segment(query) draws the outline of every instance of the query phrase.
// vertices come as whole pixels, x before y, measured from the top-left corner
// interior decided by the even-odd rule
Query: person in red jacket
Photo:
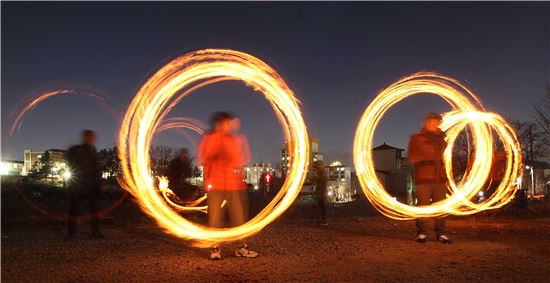
[[[209,226],[215,228],[223,228],[223,221],[227,207],[231,221],[233,227],[242,225],[248,219],[248,202],[247,187],[245,183],[242,170],[244,165],[249,162],[250,154],[246,137],[238,132],[240,127],[240,122],[238,118],[226,112],[217,112],[212,117],[212,130],[204,136],[200,143],[198,152],[199,162],[203,165],[205,191],[207,192],[208,216]],[[250,251],[244,242],[235,252],[235,256],[252,258],[258,256],[258,252]],[[210,259],[215,260],[222,259],[220,246],[215,244],[212,248]],[[222,207],[223,200],[227,201],[226,205]]]
[[[446,183],[447,179],[443,159],[443,153],[447,145],[445,138],[445,133],[438,128],[442,119],[439,113],[431,113],[425,118],[423,127],[420,132],[413,135],[409,141],[408,150],[408,158],[414,164],[416,193],[418,206],[426,206],[436,202],[444,200],[448,191]],[[442,243],[451,243],[451,241],[445,234],[445,220],[440,217],[435,219],[435,230],[438,241]],[[416,218],[417,236],[416,241],[422,243],[426,243],[426,220],[423,218]]]

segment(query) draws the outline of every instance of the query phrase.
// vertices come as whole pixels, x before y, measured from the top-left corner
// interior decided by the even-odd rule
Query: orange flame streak
[[[24,116],[30,111],[36,107],[39,103],[45,100],[50,97],[61,94],[66,94],[74,92],[71,90],[57,90],[55,91],[51,91],[44,93],[37,97],[29,103],[26,105],[24,107],[17,115],[14,121],[10,130],[10,136],[11,134],[12,136],[16,129],[19,130],[23,121]]]
[[[483,210],[498,208],[512,200],[517,187],[514,182],[521,173],[519,169],[521,165],[521,154],[518,141],[515,133],[505,120],[496,114],[483,112],[483,107],[480,101],[471,91],[454,79],[434,73],[416,73],[397,82],[385,89],[370,103],[360,120],[356,131],[354,143],[354,162],[360,184],[364,193],[375,208],[385,215],[393,219],[404,220],[422,217],[431,217],[449,214],[463,215],[476,213]],[[446,200],[427,206],[415,207],[398,202],[388,194],[378,179],[375,172],[372,153],[374,132],[380,120],[388,109],[405,98],[421,93],[432,93],[439,96],[449,103],[454,110],[444,115],[441,127],[447,134],[448,145],[444,153],[444,162],[452,193]],[[492,162],[492,147],[493,139],[490,128],[494,128],[504,144],[508,160],[506,165],[505,176],[493,196],[478,205],[470,201],[482,188],[489,175]],[[459,184],[456,184],[452,176],[452,147],[457,136],[467,125],[472,130],[473,142],[475,147],[473,164]]]
[[[206,124],[197,119],[185,117],[176,117],[172,118],[164,119],[156,130],[157,134],[170,129],[189,129],[203,136],[206,128]],[[186,212],[191,211],[197,211],[207,213],[207,206],[197,206],[202,202],[208,197],[205,195],[194,201],[190,202],[185,205],[182,205],[175,202],[167,195],[172,192],[168,187],[168,182],[165,176],[159,176],[159,188],[163,196],[168,203],[177,210]],[[188,134],[182,131],[181,133],[189,139],[193,144],[194,142]],[[172,107],[176,105],[173,103]]]
[[[205,247],[217,243],[242,239],[257,233],[283,213],[296,198],[304,181],[308,163],[309,147],[307,130],[300,111],[297,99],[281,77],[269,66],[260,60],[248,54],[232,50],[206,49],[187,54],[168,63],[150,78],[140,89],[131,103],[124,117],[119,134],[119,155],[123,171],[124,187],[135,196],[142,209],[157,221],[160,226],[168,232],[179,237],[191,240],[194,245]],[[239,80],[263,93],[276,112],[281,111],[277,116],[285,129],[285,135],[289,140],[290,150],[294,155],[291,171],[277,196],[256,216],[241,226],[224,229],[214,229],[190,222],[173,211],[156,191],[150,168],[150,160],[148,150],[157,125],[166,108],[170,106],[170,100],[177,92],[198,82],[206,82],[217,78]]]
[[[20,130],[26,115],[33,110],[42,102],[54,96],[68,94],[77,94],[92,97],[118,121],[120,121],[120,114],[116,108],[112,98],[105,93],[97,89],[84,85],[72,84],[72,88],[34,92],[22,99],[15,108],[11,111],[10,116],[15,117],[10,127],[9,136],[6,142],[6,147],[9,147],[14,133]],[[17,185],[15,187],[18,193],[29,205],[45,215],[58,219],[67,219],[67,215],[52,210],[36,202],[25,194]],[[106,214],[113,210],[124,201],[128,194],[126,191],[123,195],[113,203],[104,208],[95,215],[85,215],[77,217],[74,221],[86,221],[93,217]]]
[[[43,101],[54,96],[66,94],[79,94],[91,97],[95,99],[98,102],[118,121],[120,121],[120,113],[116,108],[112,99],[104,92],[88,86],[84,86],[74,85],[74,88],[61,89],[41,92],[37,94],[32,94],[22,100],[25,100],[20,103],[21,107],[16,107],[10,115],[15,117],[11,126],[9,134],[13,136],[14,132],[20,129],[25,116],[28,113],[38,106]]]
[[[181,205],[173,201],[168,195],[169,193],[174,194],[168,187],[168,181],[166,177],[160,175],[159,180],[159,189],[162,195],[167,202],[174,208],[179,211],[186,212],[197,211],[207,213],[208,206],[197,206],[202,202],[206,200],[207,196],[206,194],[196,200],[186,204],[187,205]]]

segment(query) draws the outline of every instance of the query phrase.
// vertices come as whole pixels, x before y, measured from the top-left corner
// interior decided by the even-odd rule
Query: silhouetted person
[[[179,155],[170,162],[168,166],[167,172],[167,176],[169,184],[169,188],[181,199],[186,201],[191,200],[195,193],[196,187],[188,183],[187,179],[192,177],[193,168],[192,167],[192,161],[190,157],[189,150],[185,148],[181,149]]]
[[[494,193],[503,180],[506,167],[507,157],[506,152],[499,150],[495,150],[493,153],[493,158],[491,167],[489,177],[484,185],[485,190],[484,194],[484,198],[487,199],[491,197]],[[468,168],[471,168],[473,164],[474,158],[470,158],[468,164]]]
[[[315,187],[315,191],[314,195],[317,201],[321,214],[321,220],[318,224],[324,225],[328,225],[326,218],[326,207],[327,185],[327,176],[325,171],[325,167],[322,161],[318,160],[313,163],[312,170],[312,180]]]
[[[247,187],[243,180],[242,168],[250,159],[249,147],[245,136],[238,133],[240,120],[226,112],[216,112],[212,118],[212,124],[213,130],[204,136],[199,146],[199,161],[203,165],[205,190],[207,193],[208,215],[209,226],[213,228],[223,228],[223,221],[225,217],[225,209],[228,209],[231,222],[233,227],[243,225],[248,217],[248,198]],[[249,250],[247,244],[243,243],[235,252],[236,257],[256,257],[259,253]],[[210,259],[217,260],[222,259],[220,245],[216,244],[212,247]],[[221,208],[224,199],[228,203]]]
[[[495,151],[493,154],[493,160],[491,169],[489,177],[489,184],[485,193],[485,198],[490,198],[494,193],[503,180],[505,173],[507,158],[506,152],[502,151]]]
[[[443,153],[446,147],[445,134],[439,127],[442,119],[440,115],[436,113],[431,113],[425,118],[423,127],[420,132],[413,135],[409,142],[408,148],[409,160],[414,164],[416,193],[418,206],[426,206],[445,199],[448,190],[446,184],[447,180],[446,173],[443,161]],[[445,234],[445,221],[441,216],[435,219],[435,230],[438,241],[442,243],[452,243]],[[426,220],[423,218],[416,218],[417,235],[416,242],[425,243],[426,239]]]
[[[91,228],[93,238],[102,238],[103,236],[100,232],[99,227],[98,202],[101,190],[100,184],[101,178],[101,174],[98,154],[94,145],[96,140],[96,133],[90,130],[85,130],[82,134],[83,144],[74,146],[69,149],[67,155],[67,159],[71,175],[69,182],[68,193],[69,206],[68,229],[66,239],[72,239],[76,233],[77,219],[79,211],[79,205],[81,201],[86,200],[89,204]]]

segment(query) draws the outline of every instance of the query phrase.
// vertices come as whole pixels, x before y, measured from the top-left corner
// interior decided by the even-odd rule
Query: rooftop
[[[404,151],[404,149],[402,149],[388,145],[384,142],[383,144],[377,147],[373,148],[373,151],[388,150],[393,150]]]

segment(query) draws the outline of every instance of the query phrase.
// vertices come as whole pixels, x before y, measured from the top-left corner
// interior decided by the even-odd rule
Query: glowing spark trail
[[[186,117],[177,117],[164,119],[156,130],[157,134],[167,130],[174,129],[180,130],[183,129],[189,129],[198,134],[203,135],[207,126],[199,120]],[[173,207],[179,211],[199,211],[207,214],[207,206],[197,206],[202,202],[206,200],[207,196],[205,195],[192,202],[189,202],[184,205],[177,203],[170,198],[169,194],[174,195],[174,194],[168,187],[168,181],[166,177],[159,177],[159,189],[167,202]],[[196,149],[196,142],[184,130],[178,133],[180,133],[190,141]]]
[[[23,98],[9,115],[12,119],[8,138],[6,140],[6,147],[10,147],[13,136],[22,126],[25,116],[46,100],[59,95],[84,95],[92,98],[101,105],[104,109],[110,113],[118,123],[121,118],[117,105],[111,97],[100,90],[87,85],[73,83],[60,86],[49,86],[50,90],[37,90]],[[62,213],[54,211],[40,204],[30,197],[27,196],[16,184],[15,188],[22,198],[31,206],[47,216],[58,219],[67,219],[66,215]],[[93,217],[106,214],[113,210],[125,200],[127,194],[125,191],[120,197],[97,213],[97,215],[85,215],[77,217],[76,221],[85,221]]]
[[[194,245],[205,247],[221,242],[238,240],[255,234],[282,214],[296,198],[304,181],[306,169],[308,165],[309,147],[307,130],[300,111],[299,104],[293,93],[276,71],[260,60],[248,54],[232,50],[206,49],[184,55],[166,64],[142,86],[131,103],[124,117],[119,134],[119,153],[123,174],[123,184],[126,190],[132,193],[143,210],[156,220],[158,224],[168,232],[179,237],[191,240]],[[289,146],[289,151],[293,156],[291,169],[280,191],[271,202],[256,216],[241,226],[224,229],[214,229],[193,223],[182,217],[169,207],[157,190],[150,168],[149,148],[156,129],[175,101],[181,100],[188,92],[184,92],[171,103],[171,98],[184,89],[192,89],[222,80],[240,80],[263,94],[272,106],[279,119]]]
[[[173,130],[183,136],[192,144],[194,148],[197,148],[197,144],[196,140],[192,137],[185,131],[182,129],[188,129],[202,136],[205,132],[207,127],[204,123],[199,120],[191,118],[185,117],[176,117],[164,119],[156,130],[156,134],[163,132],[167,130]]]
[[[388,217],[395,219],[404,220],[422,217],[431,217],[449,214],[461,215],[472,214],[485,210],[498,208],[511,201],[517,188],[516,179],[521,176],[521,153],[518,140],[514,131],[498,114],[485,112],[480,101],[471,91],[454,79],[434,73],[418,73],[402,79],[382,91],[370,104],[359,121],[354,140],[354,161],[359,181],[363,191],[375,208]],[[446,132],[448,145],[444,153],[444,163],[449,183],[451,194],[447,199],[428,206],[415,207],[398,202],[388,194],[376,175],[372,153],[374,132],[380,120],[388,109],[402,100],[416,94],[429,93],[438,95],[451,105],[454,110],[444,114],[441,129]],[[493,195],[482,203],[474,203],[470,200],[482,189],[489,175],[492,163],[493,153],[493,137],[490,129],[495,131],[503,144],[507,159],[504,177]],[[452,150],[456,137],[467,127],[471,128],[474,148],[473,163],[460,182],[457,185],[452,175]]]
[[[42,102],[50,98],[58,95],[73,94],[78,94],[91,97],[98,101],[119,123],[120,119],[120,114],[117,110],[113,101],[109,96],[101,91],[89,86],[84,86],[76,84],[73,84],[67,87],[53,90],[34,93],[26,97],[19,102],[20,106],[16,107],[11,113],[10,116],[14,117],[12,125],[9,132],[10,136],[13,136],[14,132],[20,128],[26,114],[34,109]]]

